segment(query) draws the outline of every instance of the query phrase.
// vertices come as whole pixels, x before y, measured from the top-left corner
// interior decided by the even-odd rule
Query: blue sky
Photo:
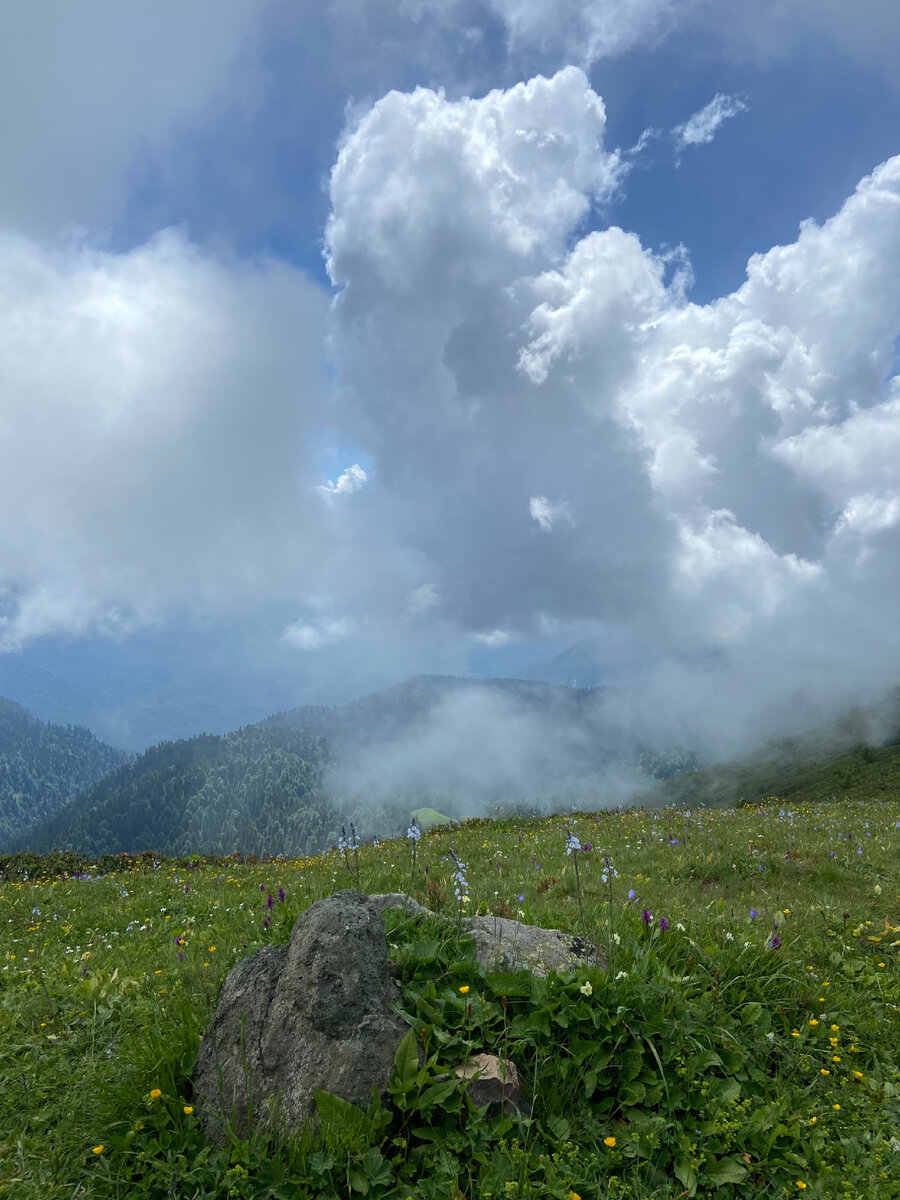
[[[610,645],[610,677],[635,672],[663,697],[678,689],[702,725],[713,693],[744,680],[748,712],[775,709],[785,695],[823,689],[852,698],[895,677],[900,649],[886,595],[898,579],[900,401],[895,380],[900,329],[900,95],[895,68],[900,12],[893,3],[765,0],[749,16],[718,0],[436,0],[162,4],[138,11],[101,0],[77,11],[59,1],[52,22],[24,9],[0,17],[0,91],[8,185],[0,202],[0,503],[0,677],[23,689],[30,658],[87,646],[146,647],[184,662],[187,632],[198,632],[198,677],[223,655],[279,696],[339,696],[419,670],[497,669],[590,636]],[[731,109],[705,140],[679,146],[674,132],[715,103]],[[690,671],[712,656],[726,674]]]

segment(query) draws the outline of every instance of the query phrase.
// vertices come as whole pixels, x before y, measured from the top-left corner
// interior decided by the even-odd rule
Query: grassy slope
[[[900,1195],[900,1155],[891,1142],[899,1123],[900,802],[895,798],[823,804],[802,802],[797,794],[759,809],[604,813],[535,820],[478,821],[424,835],[417,851],[416,889],[429,906],[454,913],[451,849],[466,863],[471,908],[516,915],[536,924],[586,931],[611,957],[611,967],[544,984],[481,977],[455,939],[402,925],[390,931],[410,1021],[425,1028],[438,1056],[429,1075],[481,1049],[507,1053],[519,1066],[534,1116],[510,1123],[471,1114],[459,1093],[428,1106],[397,1094],[388,1127],[346,1140],[335,1127],[317,1153],[259,1141],[210,1154],[201,1136],[189,1083],[199,1036],[213,1009],[218,983],[230,966],[263,943],[286,940],[294,919],[310,902],[354,881],[336,851],[309,859],[258,863],[120,861],[117,873],[86,879],[59,879],[55,862],[10,863],[0,893],[0,923],[8,932],[0,1002],[0,1195],[16,1200],[50,1197],[336,1197],[350,1194],[420,1200],[443,1197],[669,1200],[691,1191],[720,1200],[797,1195],[886,1199]],[[360,885],[367,891],[406,890],[410,876],[409,843],[392,840],[360,850]],[[580,890],[565,845],[566,824],[594,848],[579,855]],[[619,873],[604,884],[604,853]],[[817,776],[803,786],[829,786]]]

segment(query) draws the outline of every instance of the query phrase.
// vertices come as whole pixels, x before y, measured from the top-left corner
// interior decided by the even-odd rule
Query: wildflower
[[[581,850],[581,844],[579,840],[571,831],[567,830],[566,852],[567,856],[573,853],[576,853]]]
[[[468,889],[467,880],[465,875],[466,867],[464,863],[458,858],[455,852],[451,851],[451,856],[455,865],[455,869],[453,873],[454,885],[454,894],[457,900],[461,903],[468,902]]]
[[[208,948],[209,952],[215,952],[216,948],[216,946],[211,944]]]
[[[756,919],[758,915],[758,911],[755,909],[749,909],[749,915],[750,919]]]
[[[604,1139],[604,1145],[610,1148],[615,1147],[616,1143],[616,1138],[613,1136],[609,1136]]]
[[[421,837],[421,829],[419,826],[415,817],[413,817],[407,832],[407,836],[412,839],[414,843],[418,843]]]
[[[797,1188],[801,1190],[805,1190],[807,1186],[805,1182],[801,1180],[797,1180],[796,1183]]]
[[[821,1068],[820,1070],[820,1074],[824,1076],[828,1076],[830,1075],[830,1071],[829,1070],[825,1068]]]
[[[157,1088],[153,1088],[149,1094],[151,1099],[158,1099],[161,1095],[161,1089]]]
[[[582,1200],[579,1194],[574,1191],[570,1192],[570,1196],[569,1200]]]
[[[791,1035],[791,1036],[795,1038],[799,1038],[800,1035],[798,1030],[797,1029],[793,1029]]]
[[[651,912],[647,909],[643,907],[641,914],[641,920],[644,925],[648,926],[652,923],[653,917]]]
[[[459,987],[459,991],[462,995],[466,995],[470,990],[469,985],[464,985]]]
[[[95,1155],[101,1155],[105,1147],[102,1143],[92,1147],[92,1153]]]
[[[194,1109],[192,1105],[184,1105],[183,1108],[183,1113],[186,1115],[190,1115],[193,1113]]]
[[[838,1024],[831,1024],[830,1028],[832,1032],[837,1032],[840,1028]]]
[[[628,901],[633,902],[636,898],[636,892],[634,888],[628,890]]]
[[[592,985],[590,981],[586,981],[580,988],[580,992],[586,996],[591,996],[593,990]]]
[[[663,916],[659,918],[659,922],[658,922],[661,932],[666,932],[669,928],[669,919]]]
[[[813,1027],[817,1026],[819,1023],[818,1019],[812,1018],[809,1021],[809,1025]]]
[[[768,948],[773,949],[778,949],[781,945],[781,940],[778,935],[774,935],[768,940],[767,944]]]
[[[283,887],[279,887],[278,892],[278,900],[283,903],[284,903],[286,896],[285,891]]]
[[[863,1079],[864,1077],[863,1073],[857,1070],[853,1070],[852,1073],[857,1079]]]
[[[840,1111],[841,1107],[839,1103],[836,1103],[832,1105],[833,1110],[838,1111]]]
[[[818,1122],[818,1117],[814,1115],[810,1118],[809,1119],[809,1123],[810,1125],[814,1125]]]

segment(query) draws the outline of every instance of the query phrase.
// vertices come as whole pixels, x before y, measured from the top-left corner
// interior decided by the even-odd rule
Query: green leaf
[[[741,1019],[744,1024],[755,1024],[760,1022],[763,1012],[761,1004],[757,1002],[750,1002],[743,1007],[741,1014]]]
[[[721,1159],[705,1168],[706,1180],[714,1187],[722,1186],[728,1183],[741,1183],[746,1177],[748,1172],[745,1166],[737,1159],[733,1157]]]
[[[367,1144],[371,1134],[371,1123],[365,1113],[355,1105],[337,1096],[319,1089],[314,1089],[315,1103],[321,1123],[324,1140],[329,1151],[334,1154],[341,1154],[360,1149]]]
[[[738,1080],[724,1080],[718,1086],[716,1090],[717,1098],[722,1105],[729,1103],[740,1095],[741,1088]]]
[[[646,1090],[644,1084],[637,1080],[633,1080],[625,1083],[619,1091],[619,1099],[622,1104],[628,1106],[634,1106],[643,1102],[646,1095]]]
[[[414,1030],[410,1029],[400,1042],[394,1057],[394,1075],[396,1082],[401,1085],[401,1090],[407,1090],[414,1085],[419,1068],[419,1060],[417,1036]]]
[[[723,1062],[719,1054],[710,1049],[701,1053],[696,1059],[694,1063],[695,1071],[700,1072],[707,1071],[711,1066],[723,1067]]]
[[[689,1160],[685,1159],[678,1159],[674,1165],[674,1173],[676,1177],[691,1197],[695,1195],[697,1188],[697,1175]]]
[[[425,1089],[418,1101],[418,1108],[423,1109],[432,1105],[440,1104],[446,1099],[457,1089],[460,1081],[455,1078],[446,1080],[435,1083]]]
[[[641,1070],[643,1063],[643,1057],[639,1049],[632,1047],[623,1054],[620,1063],[620,1074],[624,1081],[629,1081],[636,1079]]]
[[[368,1195],[369,1189],[369,1183],[364,1174],[355,1168],[348,1171],[348,1181],[352,1190],[364,1196]]]

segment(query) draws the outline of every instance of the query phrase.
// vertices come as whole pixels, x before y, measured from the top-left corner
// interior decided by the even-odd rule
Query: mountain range
[[[353,822],[360,837],[403,832],[411,810],[426,803],[452,816],[477,815],[500,807],[595,808],[627,803],[731,804],[773,793],[789,795],[816,777],[825,789],[856,785],[866,764],[892,754],[900,736],[900,692],[879,708],[883,751],[870,746],[873,712],[859,708],[815,733],[776,740],[735,762],[704,766],[692,747],[646,745],[624,735],[614,719],[616,696],[613,689],[564,687],[533,680],[475,680],[444,676],[416,676],[401,684],[340,706],[297,706],[233,731],[162,742],[134,757],[101,742],[85,728],[41,723],[15,702],[0,700],[0,851],[72,849],[91,855],[149,850],[168,855],[202,853],[308,854],[335,842],[341,827]]]

